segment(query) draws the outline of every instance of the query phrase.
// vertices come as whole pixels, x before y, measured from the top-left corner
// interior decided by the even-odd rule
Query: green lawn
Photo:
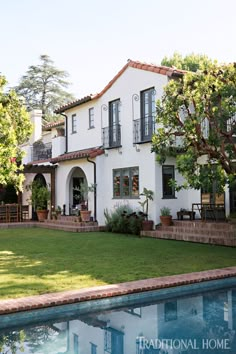
[[[0,298],[12,298],[57,291],[87,287],[105,284],[109,284],[154,277],[199,271],[216,268],[221,268],[236,265],[236,248],[206,245],[183,242],[150,239],[107,233],[89,233],[77,234],[60,231],[36,229],[13,229],[11,230],[0,230]]]

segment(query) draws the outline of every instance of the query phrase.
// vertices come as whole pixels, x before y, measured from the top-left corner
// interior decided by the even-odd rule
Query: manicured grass
[[[236,265],[236,249],[227,247],[215,246],[173,241],[148,239],[108,233],[89,233],[77,234],[60,231],[36,229],[13,229],[11,230],[0,230],[0,298],[12,298],[50,292],[88,287],[105,284],[109,284],[154,277],[227,267]]]

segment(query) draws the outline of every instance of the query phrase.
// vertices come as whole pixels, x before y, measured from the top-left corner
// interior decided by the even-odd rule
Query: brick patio
[[[204,222],[200,220],[192,221],[187,220],[183,221],[177,221],[175,220],[172,226],[158,226],[156,230],[150,231],[142,231],[140,235],[147,237],[151,237],[161,239],[168,239],[184,241],[203,243],[219,245],[234,247],[236,247],[236,224],[227,222]]]

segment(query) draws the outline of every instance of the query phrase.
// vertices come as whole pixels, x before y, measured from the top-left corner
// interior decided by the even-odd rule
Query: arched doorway
[[[83,170],[79,167],[74,167],[70,172],[68,176],[67,183],[68,194],[69,210],[69,214],[71,214],[75,213],[76,209],[78,209],[80,205],[84,202],[83,197],[83,196],[80,191],[80,188],[82,184],[87,184],[87,179],[85,174]]]

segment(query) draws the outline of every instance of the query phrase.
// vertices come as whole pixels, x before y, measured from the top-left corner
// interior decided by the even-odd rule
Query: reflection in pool
[[[39,317],[39,312],[26,313],[29,319],[25,325],[16,322],[14,315],[8,315],[12,320],[11,326],[0,330],[0,354],[18,353],[85,354],[168,354],[191,353],[195,354],[236,353],[236,287],[228,287],[212,291],[206,290],[190,295],[181,295],[157,297],[153,296],[143,299],[141,293],[139,304],[136,300],[133,306],[129,299],[129,304],[124,306],[120,303],[117,308],[112,307],[99,310],[97,306],[90,305],[88,311],[78,309],[57,314],[55,319],[48,316],[45,309],[43,318]],[[95,308],[96,312],[90,310]]]

